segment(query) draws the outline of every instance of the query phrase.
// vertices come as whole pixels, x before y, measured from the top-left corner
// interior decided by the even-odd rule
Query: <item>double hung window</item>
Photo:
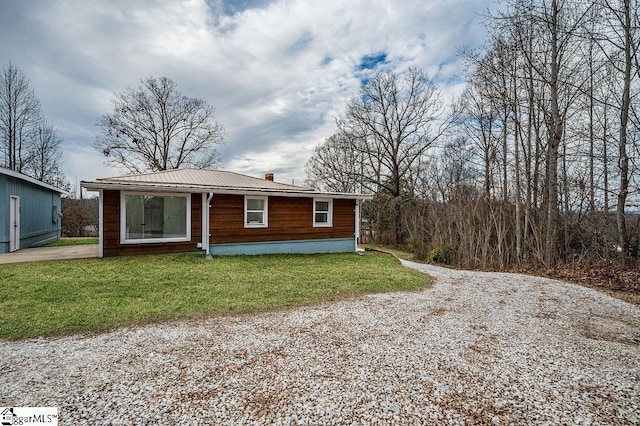
[[[264,196],[245,196],[244,205],[244,226],[248,228],[251,227],[268,227],[268,197]]]
[[[332,227],[332,217],[333,199],[324,199],[314,198],[313,203],[314,208],[313,215],[314,219],[313,224],[314,227]]]

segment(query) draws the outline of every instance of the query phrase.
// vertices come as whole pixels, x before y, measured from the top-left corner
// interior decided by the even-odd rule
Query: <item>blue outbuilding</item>
[[[39,246],[59,239],[61,232],[61,195],[67,192],[12,170],[0,167],[0,254],[24,248]]]

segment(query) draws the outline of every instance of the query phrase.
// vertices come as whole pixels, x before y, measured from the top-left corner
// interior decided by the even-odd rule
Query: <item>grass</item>
[[[361,246],[366,249],[364,250],[378,251],[386,253],[392,254],[401,259],[413,261],[414,259],[414,254],[385,246],[372,244],[365,244]]]
[[[44,245],[44,247],[72,246],[73,245],[87,245],[98,244],[98,238],[88,237],[63,237],[56,241]]]
[[[164,255],[37,262],[3,265],[0,269],[0,338],[12,340],[32,337],[107,330],[120,326],[220,314],[255,312],[299,306],[340,299],[368,293],[396,291],[411,291],[423,288],[429,283],[425,275],[401,266],[395,258],[374,253],[363,254],[232,256],[205,260],[202,255]]]

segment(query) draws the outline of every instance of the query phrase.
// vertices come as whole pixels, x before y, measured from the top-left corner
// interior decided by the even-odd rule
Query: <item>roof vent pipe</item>
[[[265,180],[270,181],[274,181],[274,174],[272,173],[266,173],[265,176]]]

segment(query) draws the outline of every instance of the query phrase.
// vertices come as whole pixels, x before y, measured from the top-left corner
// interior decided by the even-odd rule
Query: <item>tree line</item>
[[[65,189],[69,186],[61,167],[62,157],[60,146],[62,141],[53,125],[47,121],[42,112],[41,103],[23,72],[18,69],[14,64],[10,63],[0,71],[0,164],[4,167],[32,177],[49,184]]]
[[[467,84],[461,96],[450,104],[442,102],[439,92],[427,74],[415,68],[401,73],[381,72],[366,82],[336,122],[336,132],[317,147],[306,166],[308,183],[318,188],[336,191],[369,191],[376,197],[363,211],[369,238],[376,242],[409,245],[423,257],[468,267],[507,267],[526,264],[550,266],[582,259],[618,258],[623,264],[638,258],[640,234],[640,122],[639,75],[640,19],[637,0],[510,0],[485,18],[488,43],[480,51],[464,53]]]

